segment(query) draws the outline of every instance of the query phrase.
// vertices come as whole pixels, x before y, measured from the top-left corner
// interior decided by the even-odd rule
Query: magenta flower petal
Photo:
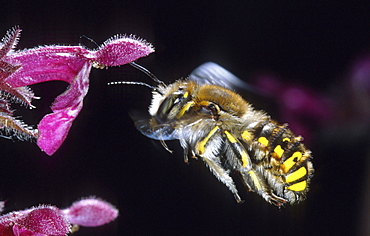
[[[20,28],[16,27],[8,31],[6,36],[2,39],[2,43],[0,43],[0,89],[4,94],[4,92],[11,96],[12,100],[18,102],[31,106],[31,100],[35,97],[31,90],[26,87],[13,87],[7,83],[7,78],[17,71],[20,67],[18,63],[11,63],[7,61],[9,56],[13,53],[13,49],[14,49],[18,41],[21,32]],[[6,101],[2,96],[2,100]]]
[[[12,229],[13,234],[7,234],[5,235],[20,236],[50,236],[50,235],[34,232],[34,231],[24,228],[23,227],[18,225],[14,225]]]
[[[18,94],[24,102],[31,106],[31,101],[34,97],[32,92],[27,90],[26,86],[47,81],[56,80],[64,81],[70,84],[69,90],[57,97],[52,107],[53,113],[45,116],[40,122],[38,126],[38,133],[30,133],[31,136],[38,137],[38,146],[49,155],[54,154],[64,141],[73,122],[81,110],[83,105],[83,99],[88,90],[89,80],[89,75],[92,65],[98,68],[102,68],[106,66],[116,66],[126,64],[154,52],[153,46],[143,40],[127,37],[117,36],[108,40],[97,50],[89,50],[80,46],[47,46],[15,52],[12,50],[18,39],[20,29],[16,29],[7,34],[9,35],[3,40],[5,46],[0,49],[0,70],[5,71],[1,75],[5,83],[3,87],[9,86],[8,90]],[[7,111],[5,106],[0,102],[0,111],[4,110]]]
[[[78,46],[48,46],[26,50],[9,55],[6,59],[8,63],[20,65],[21,67],[14,73],[7,78],[6,82],[13,87],[20,87],[53,80],[61,80],[70,83],[74,80],[76,75],[87,61],[85,55],[89,53],[88,50]]]
[[[38,127],[40,134],[37,144],[44,151],[49,155],[52,155],[61,145],[64,141],[75,118],[77,117],[83,106],[83,99],[87,93],[88,89],[89,81],[88,77],[91,69],[91,64],[85,63],[82,68],[71,83],[70,88],[63,94],[57,97],[52,107],[53,113],[45,116],[40,122]]]
[[[63,236],[71,232],[71,223],[83,226],[93,227],[102,225],[114,220],[118,215],[118,210],[110,204],[102,200],[94,198],[88,198],[74,203],[70,208],[63,210],[53,206],[46,206],[42,205],[38,207],[32,208],[27,210],[11,212],[5,215],[0,216],[0,236]]]
[[[70,230],[70,225],[66,218],[63,216],[58,208],[50,206],[41,206],[31,210],[25,217],[16,222],[17,224],[28,230],[38,233],[49,235],[63,235],[67,234]]]
[[[101,65],[110,66],[116,66],[123,65],[136,60],[139,58],[146,56],[151,53],[154,52],[154,48],[150,44],[143,40],[137,39],[132,38],[134,37],[121,37],[117,36],[108,40],[102,45],[98,51],[92,53],[92,57]]]
[[[15,220],[16,222],[17,217],[22,216],[18,213],[16,212],[12,212],[5,215],[2,215],[0,218],[0,235],[9,236],[14,236],[12,228],[14,225]]]
[[[40,206],[30,209],[16,212],[12,212],[7,214],[0,217],[0,235],[19,236],[53,236],[60,236],[65,235],[70,232],[70,224],[66,218],[58,208],[50,206]]]
[[[88,198],[90,199],[85,199],[77,202],[73,204],[70,208],[63,210],[63,212],[71,223],[71,224],[75,224],[83,226],[93,227],[102,225],[114,220],[118,215],[118,211],[115,207],[108,203],[102,200],[93,198]]]

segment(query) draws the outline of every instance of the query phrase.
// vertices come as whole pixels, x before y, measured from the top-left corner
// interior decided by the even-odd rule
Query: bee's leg
[[[254,190],[265,199],[269,203],[279,207],[283,206],[287,201],[286,199],[277,196],[266,186],[265,182],[254,169],[249,169],[251,170],[241,170],[240,172],[244,181],[246,185],[250,187],[251,185],[254,186]],[[250,183],[252,184],[247,184]]]
[[[238,203],[242,203],[243,201],[238,194],[238,192],[235,185],[233,180],[230,176],[227,170],[224,169],[219,162],[214,160],[214,158],[211,159],[211,158],[202,157],[202,158],[208,166],[213,174],[217,177],[219,181],[220,181],[227,186],[232,193],[233,193],[235,198]]]
[[[161,139],[159,140],[162,145],[165,149],[166,150],[170,153],[172,154],[174,152],[170,149],[169,148],[163,139]]]
[[[249,155],[243,146],[238,139],[233,136],[229,131],[225,130],[224,129],[224,133],[230,147],[228,154],[230,162],[235,162],[234,159],[239,160],[238,170],[242,176],[244,184],[251,190],[255,191],[260,195],[268,202],[279,207],[288,201],[279,197],[272,193],[271,189],[268,188],[264,180],[254,169]],[[237,158],[232,158],[235,156]]]
[[[223,138],[219,131],[220,131],[220,126],[215,126],[203,139],[196,144],[192,151],[195,156],[201,157],[209,167],[211,171],[221,182],[225,184],[234,195],[235,198],[238,203],[241,203],[242,201],[238,193],[235,185],[233,180],[229,174],[229,171],[224,168],[221,164],[221,149],[223,142]]]
[[[189,152],[189,146],[187,142],[185,141],[187,140],[182,139],[178,140],[180,141],[180,144],[184,150],[184,162],[187,164],[189,164],[189,160],[188,156]]]
[[[184,162],[187,164],[189,164],[189,158],[188,157],[189,151],[187,146],[184,150]]]

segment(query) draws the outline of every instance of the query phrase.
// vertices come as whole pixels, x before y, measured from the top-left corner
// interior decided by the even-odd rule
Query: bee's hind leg
[[[267,187],[265,182],[264,181],[258,174],[254,169],[252,169],[248,171],[242,171],[241,174],[243,179],[245,183],[249,188],[254,190],[265,199],[269,203],[278,207],[284,206],[285,203],[287,203],[287,200],[278,196],[277,196]]]

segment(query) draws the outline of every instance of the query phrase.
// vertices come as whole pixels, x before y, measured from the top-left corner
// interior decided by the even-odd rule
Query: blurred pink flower
[[[268,74],[261,74],[255,78],[256,82],[256,87],[265,94],[274,99],[277,103],[280,117],[280,121],[288,123],[290,127],[296,134],[304,137],[306,143],[310,143],[315,131],[315,128],[324,126],[331,119],[332,113],[329,99],[307,87],[297,84],[286,84],[276,77]]]
[[[362,123],[369,126],[370,114],[370,55],[367,55],[356,60],[351,69],[348,79],[349,86],[345,88],[348,90],[349,98],[346,99],[349,100],[350,104],[348,104],[351,108],[351,119],[358,123]],[[337,104],[339,108],[342,104]]]
[[[4,39],[0,49],[0,128],[8,128],[23,134],[25,133],[30,136],[36,137],[38,146],[49,155],[54,154],[64,141],[73,122],[83,107],[83,100],[88,91],[89,83],[89,76],[91,67],[100,68],[123,65],[154,52],[153,46],[143,40],[135,38],[131,36],[116,36],[108,40],[96,50],[89,50],[81,46],[43,46],[36,48],[15,52],[13,49],[17,43],[21,31],[18,27],[9,31]],[[14,99],[28,105],[32,108],[31,100],[35,98],[31,90],[25,86],[52,80],[59,80],[64,81],[70,84],[69,88],[62,94],[56,98],[51,108],[53,113],[46,115],[40,122],[38,126],[38,131],[31,128],[19,121],[12,118],[8,103],[2,94],[10,95]],[[2,122],[1,115],[6,114],[7,121]],[[10,120],[16,125],[10,126],[8,120]]]
[[[89,227],[96,227],[110,222],[116,219],[118,215],[118,210],[110,204],[102,200],[94,198],[89,198],[78,201],[69,208],[61,210],[56,207],[43,205],[26,210],[12,212],[0,217],[0,235],[9,236],[60,236],[65,235],[71,232],[72,225],[77,225]]]

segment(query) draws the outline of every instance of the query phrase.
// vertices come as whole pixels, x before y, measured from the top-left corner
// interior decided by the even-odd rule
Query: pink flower
[[[21,67],[17,64],[11,64],[6,61],[7,55],[11,53],[18,40],[18,36],[20,32],[20,29],[14,29],[13,31],[9,31],[2,41],[0,45],[0,128],[5,136],[14,136],[20,139],[26,139],[34,137],[37,137],[38,131],[26,125],[21,121],[13,117],[13,112],[10,108],[10,102],[16,102],[31,106],[31,100],[35,97],[31,90],[26,87],[13,87],[6,82],[7,78],[18,70]]]
[[[68,219],[72,224],[76,224],[81,226],[92,227],[99,226],[107,223],[115,219],[118,215],[118,211],[110,204],[104,201],[98,199],[92,198],[87,198],[89,199],[84,199],[74,203],[71,207],[62,211],[63,213]]]
[[[13,212],[7,214],[0,217],[0,235],[9,236],[60,236],[65,235],[71,232],[71,224],[90,227],[100,226],[110,222],[117,218],[118,214],[118,210],[110,204],[102,200],[94,198],[88,198],[75,203],[69,208],[61,210],[56,207],[43,205],[26,210]]]
[[[0,92],[4,91],[16,98],[23,103],[32,107],[31,100],[35,98],[31,90],[25,86],[47,81],[56,80],[66,81],[71,86],[62,94],[56,98],[51,108],[53,113],[46,115],[40,122],[38,126],[38,132],[32,129],[19,131],[22,133],[29,130],[30,135],[38,139],[37,143],[39,147],[49,155],[54,154],[64,141],[73,122],[83,107],[83,99],[87,93],[89,84],[89,75],[92,66],[100,68],[123,65],[154,52],[153,46],[143,40],[125,36],[116,36],[108,40],[96,50],[89,50],[81,46],[46,46],[15,52],[12,50],[16,44],[21,30],[17,28],[8,32],[7,36],[3,40],[3,44],[0,50]],[[7,112],[6,105],[0,102],[0,118],[2,109]],[[25,127],[30,128],[22,123],[18,127]],[[0,119],[0,129],[2,124]]]

